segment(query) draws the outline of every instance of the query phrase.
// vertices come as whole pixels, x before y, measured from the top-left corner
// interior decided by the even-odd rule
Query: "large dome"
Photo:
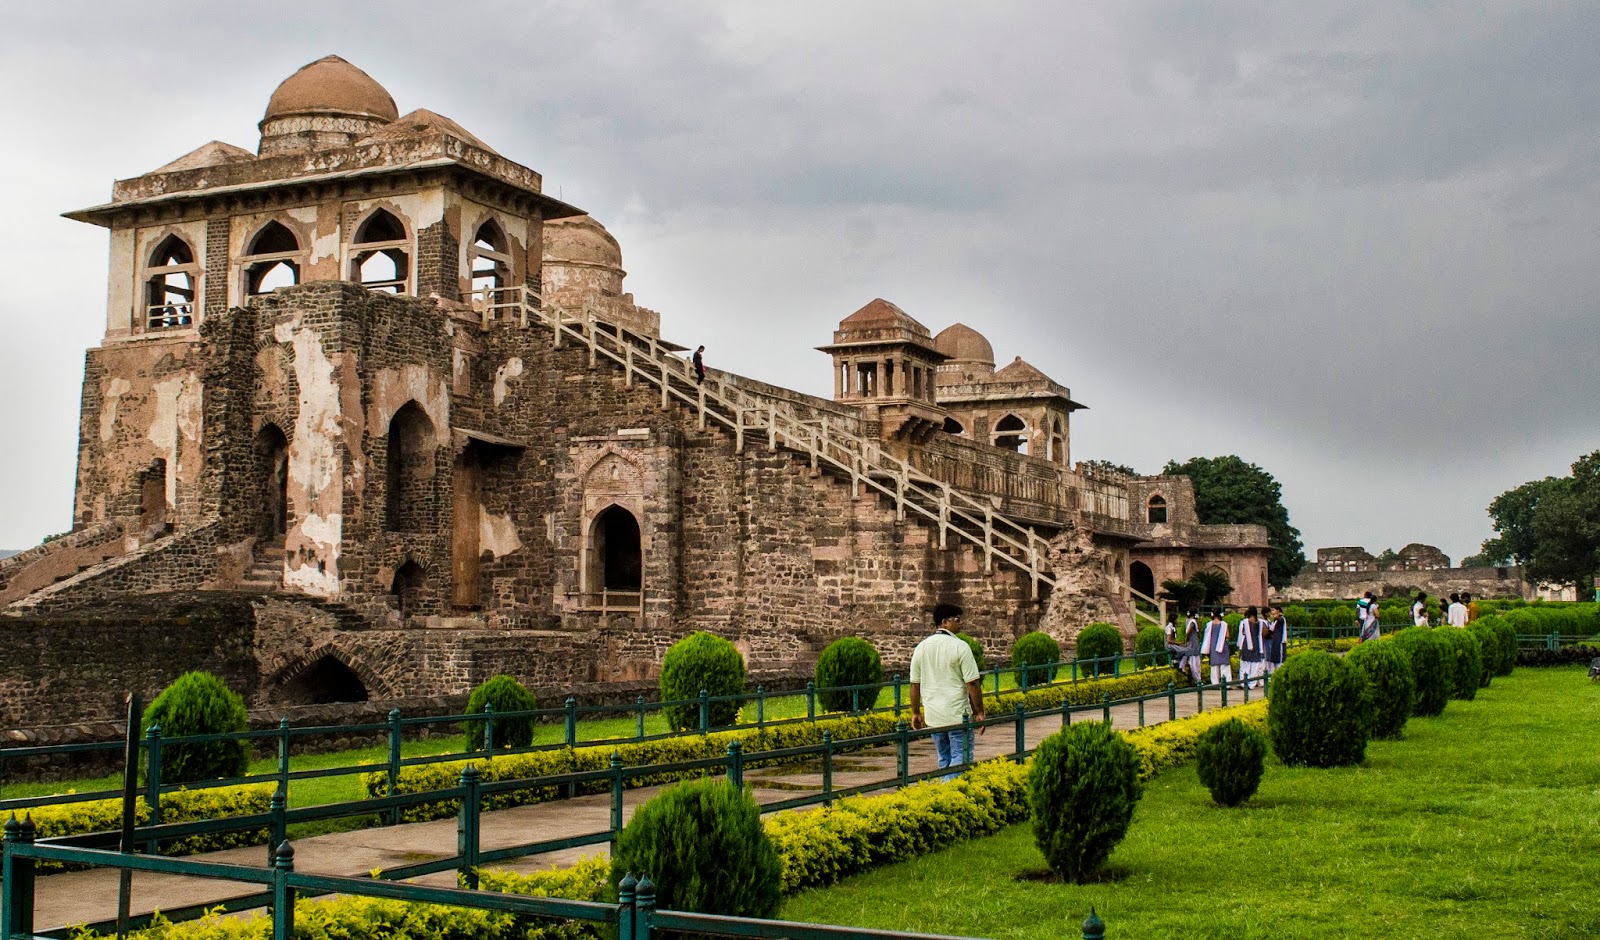
[[[399,113],[391,95],[365,72],[338,56],[330,55],[304,66],[280,84],[269,99],[263,123],[285,116],[311,113],[336,114],[376,118],[385,122],[397,120]]]
[[[543,258],[546,265],[585,265],[621,269],[622,259],[619,243],[602,225],[587,214],[545,221]]]
[[[956,323],[940,332],[935,338],[934,344],[937,350],[956,362],[973,362],[985,364],[992,367],[994,363],[994,356],[991,344],[981,334],[964,324]]]

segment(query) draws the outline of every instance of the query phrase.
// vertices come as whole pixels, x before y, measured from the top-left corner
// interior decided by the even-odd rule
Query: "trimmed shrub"
[[[1139,775],[1140,762],[1133,746],[1103,723],[1098,721],[1075,724],[1045,739],[1035,752],[1027,786],[1035,840],[1051,869],[1067,881],[1081,882],[1099,869],[1125,835],[1143,790]]]
[[[1289,658],[1272,676],[1268,715],[1269,734],[1273,750],[1284,764],[1329,767],[1354,765],[1362,762],[1372,723],[1372,691],[1363,673],[1339,658],[1325,652],[1314,650]]]
[[[1017,668],[1017,680],[1019,685],[1035,685],[1055,681],[1057,666],[1061,659],[1060,646],[1054,638],[1043,632],[1035,631],[1025,634],[1017,639],[1011,650],[1011,664]]]
[[[820,655],[815,668],[814,677],[820,703],[825,711],[849,711],[872,708],[876,703],[879,687],[885,675],[879,653],[869,641],[855,637],[843,637],[831,643]],[[868,686],[857,693],[848,688],[852,686]]]
[[[967,644],[973,653],[974,659],[979,670],[982,671],[986,668],[986,664],[984,652],[982,645],[979,641],[970,635],[964,632],[959,632],[955,635]]]
[[[166,739],[185,736],[243,732],[248,730],[248,716],[243,699],[215,675],[204,671],[191,671],[180,676],[164,689],[144,711],[140,731],[147,733],[152,726],[158,726],[163,740],[161,752],[161,776],[163,785],[243,776],[248,768],[247,744],[243,739],[188,743],[168,743]]]
[[[760,809],[748,793],[723,780],[704,779],[675,785],[641,806],[618,836],[610,875],[614,886],[627,874],[648,875],[657,885],[657,902],[661,908],[731,916],[769,918],[778,910],[783,882],[781,861],[762,823]]]
[[[1303,606],[1288,606],[1283,611],[1285,619],[1289,626],[1299,628],[1305,627],[1310,624],[1311,616]]]
[[[1164,651],[1166,646],[1165,633],[1163,629],[1152,624],[1139,630],[1135,637],[1134,644],[1134,654],[1150,654]],[[1147,656],[1139,661],[1144,664],[1153,664],[1165,661],[1160,657]]]
[[[1309,620],[1309,626],[1314,630],[1325,631],[1331,628],[1331,619],[1327,609],[1318,609],[1311,613]]]
[[[1196,745],[1197,770],[1200,780],[1208,789],[1215,803],[1225,807],[1237,806],[1250,798],[1257,791],[1264,769],[1264,760],[1267,749],[1266,737],[1256,728],[1237,719],[1232,719],[1203,733]]]
[[[1409,657],[1416,689],[1414,715],[1426,717],[1440,715],[1444,710],[1450,697],[1454,682],[1454,661],[1446,656],[1448,651],[1444,641],[1436,638],[1436,628],[1422,627],[1411,627],[1398,632],[1389,640]]]
[[[1122,634],[1115,625],[1102,622],[1089,623],[1076,637],[1075,654],[1077,659],[1098,659],[1118,656],[1124,652]],[[1103,672],[1112,672],[1114,667],[1111,663],[1096,663],[1091,671],[1097,675]]]
[[[1439,630],[1439,634],[1449,643],[1453,658],[1453,673],[1452,698],[1463,700],[1473,700],[1480,685],[1482,670],[1481,648],[1478,640],[1467,628],[1446,627]]]
[[[1477,620],[1467,626],[1467,631],[1478,640],[1481,661],[1479,688],[1489,687],[1494,676],[1498,674],[1501,647],[1492,627]]]
[[[1515,630],[1510,624],[1499,618],[1491,626],[1501,648],[1501,660],[1498,675],[1510,675],[1517,664],[1517,643]]]
[[[675,643],[664,656],[659,681],[660,696],[664,702],[677,701],[683,703],[664,707],[665,717],[674,730],[686,730],[699,727],[699,704],[692,701],[704,690],[712,697],[742,695],[745,691],[745,666],[741,655],[731,642],[708,632],[698,631]],[[709,727],[723,727],[736,723],[740,705],[738,701],[712,701],[709,708]]]
[[[1338,627],[1347,627],[1355,625],[1357,618],[1353,608],[1342,606],[1333,608],[1329,614],[1330,625]]]
[[[534,695],[513,677],[504,674],[494,676],[479,685],[470,693],[466,714],[482,714],[489,705],[496,716],[508,713],[533,710],[538,707]],[[496,749],[528,747],[532,742],[534,720],[531,715],[513,718],[493,718],[488,720],[470,721],[466,723],[466,746],[469,751],[483,750],[488,725],[493,724],[493,742]]]
[[[1373,698],[1373,716],[1372,735],[1377,738],[1399,738],[1409,717],[1414,713],[1417,697],[1417,685],[1409,654],[1391,641],[1362,643],[1346,654],[1345,661],[1363,673],[1371,686]]]

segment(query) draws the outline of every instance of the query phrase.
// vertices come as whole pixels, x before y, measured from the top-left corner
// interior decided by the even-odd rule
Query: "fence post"
[[[815,720],[816,714],[816,694],[815,683],[808,680],[805,691],[807,702],[807,716],[808,720]]]
[[[897,778],[901,786],[907,785],[909,773],[909,726],[903,719],[896,723],[897,743]]]
[[[654,916],[656,904],[656,888],[647,875],[641,877],[636,887],[635,901],[634,932],[632,940],[651,940],[654,929]]]
[[[564,735],[567,748],[573,748],[576,743],[576,699],[570,695],[564,702]]]
[[[859,687],[851,687],[851,714],[859,714],[861,710],[860,705],[860,691]]]
[[[1117,653],[1113,660],[1113,677],[1120,677],[1120,667],[1123,657],[1121,653]]]
[[[284,841],[277,848],[272,875],[273,940],[294,940],[294,908],[297,892],[288,882],[288,877],[294,870],[294,849],[288,841]]]
[[[1018,704],[1014,709],[1015,720],[1015,761],[1020,764],[1024,761],[1026,746],[1026,709],[1022,704]]]
[[[1230,682],[1220,682],[1221,692],[1221,707],[1228,707],[1228,694]]]
[[[832,737],[830,732],[824,731],[822,737],[823,758],[822,769],[822,784],[824,800],[824,805],[832,806]]]
[[[699,694],[699,732],[702,736],[708,734],[710,721],[709,710],[709,694],[707,690],[702,689]]]
[[[160,792],[161,780],[161,745],[160,728],[159,724],[152,724],[147,733],[146,799],[150,809],[150,826],[159,825],[161,821]],[[159,850],[159,841],[149,843],[147,851],[151,854],[157,854]]]
[[[619,753],[613,752],[610,759],[610,768],[612,773],[611,806],[612,855],[615,856],[617,839],[623,826],[624,778],[622,771],[623,765]]]
[[[290,728],[288,718],[280,719],[278,730],[278,772],[280,788],[287,792],[289,785],[291,739]]]
[[[1071,713],[1072,707],[1069,702],[1063,700],[1061,706],[1062,728],[1064,729],[1070,726],[1071,722]]]
[[[1112,724],[1111,705],[1111,699],[1108,693],[1102,693],[1103,721],[1109,728]]]
[[[459,779],[462,794],[458,819],[458,854],[461,860],[459,868],[461,883],[470,890],[478,889],[477,858],[479,844],[480,786],[480,775],[476,765],[469,763],[462,770]]]
[[[393,707],[388,714],[389,728],[389,747],[387,777],[387,795],[392,796],[396,794],[398,789],[398,779],[401,769],[401,710]],[[398,825],[401,821],[401,810],[396,806],[389,811],[390,825]]]
[[[1105,926],[1103,921],[1096,913],[1092,905],[1090,914],[1083,922],[1081,927],[1083,940],[1103,940],[1105,933]]]
[[[277,845],[286,842],[286,791],[281,788],[274,792],[269,801],[269,811],[272,816],[269,839],[267,847],[267,866],[272,867],[275,863]]]
[[[727,748],[728,770],[729,780],[736,789],[742,790],[744,785],[743,774],[743,767],[742,744],[737,740],[731,740]]]
[[[492,758],[495,745],[494,740],[494,734],[495,724],[493,720],[495,710],[492,703],[485,703],[484,713],[484,722],[485,726],[483,742],[485,757]]]
[[[637,721],[637,738],[643,738],[645,733],[645,701],[642,694],[636,697]]]
[[[895,673],[892,677],[893,682],[894,702],[894,715],[897,719],[900,717],[902,708],[902,691],[901,678],[899,674]]]
[[[1143,728],[1146,722],[1146,699],[1143,695],[1138,698],[1138,727]]]
[[[33,844],[37,832],[29,814],[20,824],[13,813],[4,826],[4,844],[3,881],[5,890],[0,902],[0,937],[8,938],[20,935],[30,937],[34,934],[34,919],[33,915],[35,860],[15,857],[10,849],[13,844]]]
[[[1169,681],[1167,685],[1167,691],[1169,706],[1169,720],[1176,720],[1177,716],[1176,693],[1175,682]]]
[[[973,727],[971,714],[963,716],[962,725],[961,746],[963,759],[961,763],[967,765],[972,764],[973,734]]]
[[[758,684],[756,691],[757,703],[757,722],[758,730],[764,730],[765,695],[763,685]]]
[[[1018,672],[1019,685],[1018,686],[1019,690],[1025,693],[1029,689],[1030,669],[1028,664],[1024,664]]]
[[[618,940],[633,940],[635,933],[634,923],[637,881],[629,871],[618,885]]]

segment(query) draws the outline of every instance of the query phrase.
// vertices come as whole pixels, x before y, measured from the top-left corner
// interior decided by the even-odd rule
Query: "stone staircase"
[[[569,345],[587,349],[591,369],[603,358],[621,367],[627,384],[642,383],[659,388],[662,408],[675,402],[695,412],[700,428],[716,423],[733,434],[737,452],[751,446],[790,450],[809,461],[812,469],[848,483],[856,494],[871,493],[887,501],[900,521],[912,518],[936,530],[938,547],[949,548],[952,540],[979,549],[987,572],[997,563],[1026,575],[1034,598],[1039,598],[1041,586],[1053,588],[1056,580],[1048,557],[1049,543],[1033,529],[996,510],[992,501],[968,494],[930,476],[900,458],[883,450],[876,439],[861,435],[823,414],[709,375],[704,383],[696,382],[690,364],[667,349],[657,337],[637,333],[604,319],[590,308],[577,313],[541,304],[538,296],[525,288],[497,290],[481,298],[484,326],[500,321],[547,326],[554,347]],[[1156,619],[1137,609],[1135,615],[1151,621]]]
[[[280,545],[274,546],[257,546],[254,551],[251,566],[246,570],[238,587],[243,591],[267,593],[280,590],[283,583],[283,571],[285,563],[285,549]]]

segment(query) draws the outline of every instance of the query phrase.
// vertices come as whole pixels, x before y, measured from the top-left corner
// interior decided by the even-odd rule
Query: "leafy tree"
[[[1233,592],[1234,587],[1227,573],[1218,569],[1207,569],[1195,573],[1190,579],[1191,583],[1198,585],[1202,590],[1202,603],[1207,606],[1214,606],[1222,603],[1225,598]]]
[[[1488,511],[1498,536],[1484,541],[1480,556],[1494,564],[1505,563],[1525,564],[1534,557],[1537,540],[1533,530],[1534,517],[1539,506],[1545,497],[1568,486],[1565,478],[1547,477],[1540,480],[1530,481],[1503,493],[1490,503]]]
[[[1254,524],[1266,526],[1272,551],[1269,560],[1268,581],[1272,585],[1283,589],[1305,567],[1306,561],[1299,531],[1290,524],[1287,508],[1282,503],[1282,487],[1269,472],[1234,455],[1213,458],[1196,457],[1182,463],[1168,461],[1162,474],[1188,476],[1193,482],[1198,519],[1201,524]]]
[[[1498,535],[1484,542],[1481,557],[1492,563],[1511,561],[1525,566],[1529,577],[1534,580],[1577,584],[1585,593],[1600,562],[1600,450],[1583,456],[1573,463],[1570,476],[1546,478],[1528,482],[1503,493],[1487,507]]]
[[[1206,589],[1204,585],[1198,584],[1191,580],[1168,579],[1162,582],[1160,597],[1175,604],[1179,611],[1187,612],[1196,608],[1205,602]]]

